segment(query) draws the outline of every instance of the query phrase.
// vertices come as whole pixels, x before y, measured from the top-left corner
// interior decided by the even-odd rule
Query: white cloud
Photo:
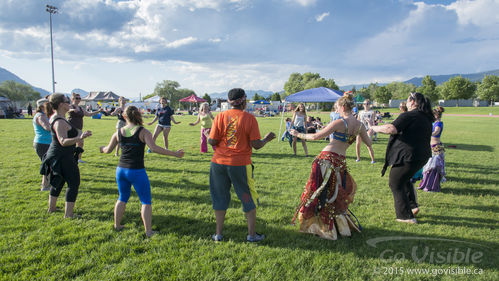
[[[318,1],[316,0],[288,0],[286,1],[294,2],[300,5],[305,7],[313,5]]]
[[[452,3],[445,8],[455,11],[458,16],[458,20],[460,24],[464,25],[469,24],[473,24],[479,26],[497,26],[499,23],[499,0],[483,0],[477,1],[463,0],[459,0],[453,3]]]
[[[325,18],[329,16],[331,14],[328,12],[324,12],[326,13],[323,13],[319,15],[318,14],[315,18],[317,22],[322,22]]]
[[[186,37],[188,38],[183,38],[166,44],[166,47],[169,48],[179,48],[179,47],[191,44],[197,41],[199,39],[192,37]]]

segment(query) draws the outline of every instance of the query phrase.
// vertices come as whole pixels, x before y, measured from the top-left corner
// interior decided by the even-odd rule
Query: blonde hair
[[[339,107],[344,107],[344,110],[347,112],[351,112],[352,110],[355,106],[355,102],[352,95],[346,93],[340,98],[339,98],[337,102]]]
[[[210,111],[209,103],[208,102],[205,102],[201,104],[200,107],[200,112],[209,113],[207,112],[211,112]],[[204,110],[205,106],[207,107],[207,111],[205,112]]]

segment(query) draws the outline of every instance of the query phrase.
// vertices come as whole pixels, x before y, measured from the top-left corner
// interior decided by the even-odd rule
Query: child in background
[[[288,138],[289,134],[289,129],[290,129],[292,124],[291,123],[292,119],[288,117],[288,118],[285,119],[286,125],[286,129],[281,138],[281,141],[284,141],[285,138]]]

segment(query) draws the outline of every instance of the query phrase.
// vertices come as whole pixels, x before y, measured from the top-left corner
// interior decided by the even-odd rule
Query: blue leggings
[[[151,194],[150,183],[145,169],[129,169],[125,168],[117,167],[116,172],[116,180],[118,185],[119,195],[119,201],[127,203],[131,193],[131,186],[133,185],[138,195],[140,200],[143,205],[151,205]]]

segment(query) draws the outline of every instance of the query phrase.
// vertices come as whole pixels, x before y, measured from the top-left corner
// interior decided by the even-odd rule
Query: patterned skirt
[[[423,168],[423,178],[418,188],[425,191],[434,192],[440,192],[441,188],[440,184],[446,181],[445,176],[445,160],[444,147],[442,143],[432,145],[432,156],[427,163]]]
[[[322,238],[336,240],[338,231],[343,236],[351,236],[352,230],[360,232],[360,229],[352,219],[348,209],[348,205],[353,202],[357,187],[355,182],[349,173],[347,168],[345,156],[340,155],[332,152],[322,151],[313,161],[311,174],[303,192],[301,196],[301,201],[293,218],[292,222],[294,223],[297,215],[300,223],[300,231],[317,235]]]

